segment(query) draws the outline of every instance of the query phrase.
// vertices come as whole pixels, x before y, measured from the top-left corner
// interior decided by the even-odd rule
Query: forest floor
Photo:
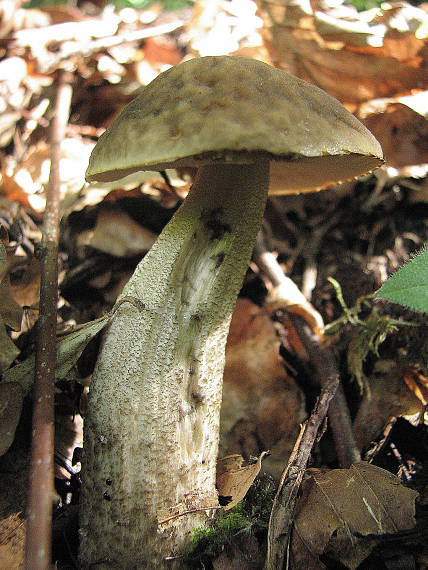
[[[428,437],[424,415],[428,399],[428,326],[426,315],[371,297],[390,276],[428,243],[427,102],[419,103],[428,59],[426,44],[417,26],[400,35],[392,16],[424,23],[424,7],[381,12],[368,24],[359,17],[358,44],[346,26],[334,35],[308,24],[314,13],[296,18],[292,32],[296,48],[287,53],[278,38],[278,21],[271,20],[265,3],[234,1],[203,3],[167,12],[158,5],[142,10],[112,8],[89,3],[81,7],[65,5],[28,10],[15,3],[0,2],[0,138],[1,154],[0,221],[5,257],[2,261],[2,293],[0,298],[2,370],[4,374],[33,353],[40,289],[40,247],[50,161],[50,131],[59,81],[72,86],[72,100],[61,157],[58,333],[98,318],[110,311],[124,284],[188,192],[193,173],[170,171],[168,181],[156,173],[141,173],[117,184],[84,184],[84,174],[91,151],[99,135],[128,101],[160,72],[190,56],[232,53],[267,60],[326,88],[369,126],[383,145],[386,162],[377,172],[319,193],[270,198],[263,223],[264,248],[273,253],[284,274],[293,279],[325,323],[323,342],[335,359],[361,459],[398,477],[404,487],[418,493],[404,496],[390,490],[386,500],[376,490],[382,509],[390,499],[393,511],[404,513],[395,531],[379,532],[359,527],[337,547],[333,535],[316,539],[317,546],[310,554],[302,530],[300,543],[293,537],[291,568],[427,569],[428,563],[426,546]],[[241,454],[250,465],[264,451],[271,451],[242,503],[218,516],[212,530],[202,533],[183,559],[183,568],[262,568],[265,560],[269,515],[277,484],[304,422],[313,409],[323,381],[285,308],[271,302],[272,284],[254,257],[247,273],[233,319],[227,354],[223,413],[219,455]],[[53,558],[60,569],[77,568],[80,453],[87,392],[99,345],[97,336],[86,347],[68,376],[55,383],[55,484],[58,499],[53,521]],[[22,410],[11,417],[0,407],[0,430],[16,432],[0,458],[0,568],[24,568],[25,516],[31,433],[31,388],[25,386]],[[300,504],[296,508],[296,528],[302,529],[312,513],[304,509],[311,486],[322,487],[323,477],[344,469],[329,424],[314,444]],[[341,522],[352,527],[345,510],[356,498],[346,494],[346,484],[334,479],[334,493],[328,497]],[[323,70],[321,63],[334,48],[338,69]],[[373,475],[364,472],[365,484],[374,489]],[[267,393],[272,396],[265,408],[258,407]],[[320,53],[307,53],[316,43]],[[357,554],[347,554],[350,543]],[[355,58],[361,56],[357,75]],[[327,505],[320,510],[328,517]]]

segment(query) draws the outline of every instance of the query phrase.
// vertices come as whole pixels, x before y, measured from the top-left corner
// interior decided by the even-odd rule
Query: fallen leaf
[[[26,529],[24,513],[22,510],[16,512],[12,511],[8,516],[3,516],[0,522],[0,567],[6,570],[14,570],[20,568],[24,568],[25,562],[25,543]]]
[[[30,148],[25,160],[18,163],[10,158],[2,168],[3,185],[7,196],[9,200],[16,200],[26,206],[30,206],[37,212],[42,212],[45,207],[45,200],[43,193],[48,184],[50,171],[50,146],[43,140]],[[94,145],[89,139],[79,138],[67,138],[62,141],[61,148],[60,174],[61,180],[61,207],[64,211],[75,202],[85,181],[84,176],[90,153]]]
[[[265,470],[275,476],[279,477],[283,469],[284,460],[292,450],[299,430],[298,426],[306,417],[303,393],[285,369],[283,361],[279,351],[280,343],[277,332],[268,312],[247,299],[238,299],[233,315],[227,343],[220,427],[220,455],[240,454],[247,458],[251,456],[257,456],[265,449],[271,449],[271,456],[264,461]]]
[[[409,389],[417,398],[421,402],[424,407],[428,406],[428,378],[425,376],[418,370],[413,367],[407,366],[404,371],[403,378]]]
[[[31,207],[28,199],[28,195],[24,188],[19,184],[15,180],[13,176],[6,167],[5,161],[3,161],[1,166],[2,184],[2,188],[5,195],[9,201],[14,202],[18,202],[24,206]]]
[[[387,102],[383,109],[364,118],[363,122],[381,143],[385,158],[388,164],[397,167],[428,163],[428,122],[427,118],[410,107],[398,100]],[[427,99],[428,92],[424,92]],[[406,97],[401,99],[410,99]]]
[[[295,283],[288,277],[284,275],[283,282],[273,287],[269,292],[266,300],[270,311],[285,310],[295,314],[303,318],[307,323],[316,333],[320,334],[324,327],[322,316],[305,297]]]
[[[0,284],[0,314],[5,324],[13,330],[18,332],[20,329],[23,309],[16,301],[10,290],[10,282],[9,277],[5,277]]]
[[[76,328],[78,329],[71,332],[57,341],[57,362],[55,374],[56,380],[67,378],[67,376],[75,365],[87,345],[109,322],[110,313],[101,318]],[[30,357],[5,372],[3,376],[3,380],[9,382],[13,381],[19,383],[23,390],[25,395],[29,395],[34,379],[34,370],[35,356],[33,353]]]
[[[109,313],[97,319],[76,327],[65,335],[57,337],[57,351],[55,376],[56,380],[67,378],[71,371],[75,366],[83,351],[90,341],[97,336],[110,321],[116,311],[123,303],[130,302],[140,310],[144,310],[137,300],[131,297],[123,297]],[[28,395],[32,386],[34,379],[34,370],[35,356],[33,353],[30,357],[8,370],[3,375],[3,381],[8,382],[15,382],[19,383],[23,390],[24,396]]]
[[[423,412],[425,406],[422,394],[420,399],[416,392],[419,386],[415,383],[414,375],[398,366],[397,362],[392,360],[380,360],[376,363],[373,373],[365,379],[369,388],[364,392],[362,400],[353,424],[353,429],[358,448],[365,451],[371,443],[381,435],[390,421],[397,417],[414,415]],[[408,385],[411,380],[413,384],[413,389]]]
[[[244,460],[241,454],[233,454],[232,455],[226,456],[222,458],[217,460],[217,477],[227,472],[228,471],[241,469]]]
[[[305,475],[301,489],[302,495],[297,503],[292,541],[292,556],[294,568],[304,568],[308,570],[319,570],[325,567],[319,557],[324,554],[339,561],[348,568],[355,569],[369,555],[381,536],[412,528],[415,524],[414,514],[417,492],[403,486],[397,477],[386,471],[370,464],[362,462],[353,465],[348,469],[340,469],[325,471],[318,469],[309,469]]]
[[[176,42],[172,37],[165,35],[158,35],[146,39],[144,43],[144,58],[153,66],[160,64],[166,64],[174,66],[178,64],[182,59],[182,54],[178,48]]]
[[[420,32],[427,18],[423,10],[400,3],[402,11],[398,16],[396,6],[385,3],[382,8],[362,15],[354,10],[352,23],[348,14],[343,17],[313,12],[310,3],[305,0],[259,0],[260,12],[264,20],[263,37],[275,65],[318,86],[345,103],[359,103],[378,97],[385,97],[419,88],[423,89],[425,82],[424,75],[425,41]],[[347,8],[335,3],[334,8]],[[400,25],[396,18],[402,19]]]
[[[271,452],[263,451],[256,462],[243,467],[243,457],[239,455],[226,456],[226,457],[218,460],[217,469],[220,474],[217,473],[216,484],[220,498],[231,499],[223,506],[224,510],[228,510],[235,506],[239,501],[243,499],[260,471],[263,458]]]
[[[22,388],[15,382],[0,383],[0,456],[6,453],[14,439],[16,428],[18,424],[21,413],[23,400]]]
[[[116,207],[105,204],[98,212],[95,229],[90,232],[89,239],[87,239],[87,245],[116,257],[132,257],[143,253],[149,250],[157,238],[157,235],[142,226],[135,221],[125,212]]]
[[[15,300],[12,295],[10,289],[10,281],[7,273],[8,269],[8,252],[0,239],[0,373],[8,368],[20,352],[11,339],[9,335],[6,327],[11,328],[17,332],[20,328],[22,313],[22,308]]]
[[[2,318],[0,316],[0,372],[7,370],[15,359],[16,359],[20,352],[11,339],[6,329],[5,323],[4,323]]]

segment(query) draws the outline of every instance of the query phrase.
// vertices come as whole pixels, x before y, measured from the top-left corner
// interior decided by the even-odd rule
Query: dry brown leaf
[[[228,471],[237,470],[241,469],[244,460],[241,454],[232,454],[232,455],[226,456],[222,458],[217,460],[217,477],[224,474]]]
[[[96,225],[94,230],[89,231],[89,235],[85,236],[85,244],[116,257],[129,257],[140,255],[149,250],[157,238],[157,235],[143,227],[132,219],[127,213],[115,207],[105,203],[100,209],[97,218]]]
[[[2,180],[2,191],[10,202],[18,202],[24,206],[31,207],[28,199],[28,195],[24,188],[16,182],[13,176],[9,174],[8,170],[6,169],[5,162],[2,162],[1,168]]]
[[[8,369],[14,360],[16,359],[20,352],[19,350],[12,341],[7,331],[4,322],[0,316],[0,372],[3,372]]]
[[[32,256],[22,267],[22,275],[13,279],[13,284],[11,290],[13,297],[20,307],[28,307],[32,309],[25,315],[25,320],[21,322],[21,333],[24,327],[34,323],[38,316],[38,311],[37,311],[40,295],[41,261]]]
[[[353,428],[358,447],[363,450],[367,449],[371,442],[379,437],[389,422],[396,417],[412,415],[423,412],[425,403],[417,395],[415,390],[409,389],[408,383],[403,378],[411,381],[411,375],[398,366],[396,362],[391,360],[381,360],[376,364],[373,374],[367,378],[369,389],[364,395],[354,422]]]
[[[303,318],[316,333],[320,334],[324,327],[322,316],[306,298],[294,282],[288,277],[284,275],[283,282],[273,287],[269,292],[266,301],[271,311],[285,310],[295,314]]]
[[[19,384],[12,382],[7,383],[0,383],[0,456],[6,453],[14,439],[16,428],[18,424],[21,413],[23,400],[23,392]]]
[[[0,315],[5,325],[6,325],[15,331],[20,331],[23,309],[16,301],[11,292],[9,276],[6,276],[0,283]]]
[[[43,213],[45,206],[45,200],[43,193],[49,181],[50,165],[50,146],[43,140],[37,144],[30,147],[25,159],[17,163],[10,156],[6,164],[2,168],[3,188],[9,200],[16,200],[26,206],[31,206],[36,212]],[[60,169],[61,183],[60,190],[61,207],[64,211],[75,202],[85,181],[84,176],[90,153],[94,145],[89,139],[81,138],[67,138],[62,141]]]
[[[263,458],[271,452],[263,451],[256,462],[246,466],[242,466],[244,460],[242,456],[236,454],[219,459],[217,463],[217,472],[216,485],[220,497],[230,499],[224,507],[224,510],[228,510],[234,507],[239,501],[243,499],[260,471]]]
[[[387,103],[375,113],[371,114],[364,119],[364,123],[381,143],[387,163],[395,167],[401,167],[428,163],[428,119],[408,106],[398,101]],[[428,92],[425,93],[428,98]]]
[[[24,567],[25,561],[25,521],[23,511],[16,511],[2,518],[0,522],[0,567],[4,570],[16,570]]]
[[[4,372],[18,355],[19,351],[10,338],[6,328],[7,327],[17,331],[20,329],[22,317],[22,308],[15,300],[12,295],[10,289],[10,281],[8,273],[9,257],[13,256],[12,249],[7,250],[0,239],[0,373]]]
[[[341,469],[326,471],[311,469],[306,472],[302,487],[302,495],[297,504],[293,531],[292,546],[293,567],[297,569],[318,570],[325,568],[319,558],[323,553],[337,560],[349,568],[354,569],[367,557],[378,541],[380,536],[410,529],[415,525],[414,515],[417,492],[403,486],[398,478],[386,471],[370,464],[362,462],[353,465],[348,469]]]
[[[414,8],[405,4],[399,17],[401,23],[397,24],[397,11],[385,4],[380,16],[372,21],[356,13],[354,21],[331,17],[327,14],[313,13],[309,2],[292,0],[259,0],[260,11],[265,23],[264,38],[273,60],[277,66],[317,85],[343,102],[357,103],[378,97],[384,97],[418,88],[424,89],[424,38],[417,35],[418,27],[413,31],[415,16]],[[416,8],[421,27],[427,14]]]
[[[418,370],[409,366],[404,371],[403,376],[404,380],[408,387],[423,405],[424,407],[428,406],[428,378],[425,376]]]
[[[152,66],[156,66],[160,64],[176,65],[181,62],[183,57],[175,41],[172,37],[165,35],[160,35],[147,38],[144,44],[144,57]]]
[[[293,448],[299,430],[298,426],[306,417],[303,394],[293,379],[285,371],[282,358],[279,353],[280,342],[276,330],[268,312],[246,299],[238,299],[232,319],[226,350],[226,357],[220,427],[221,431],[220,454],[239,453],[245,457],[257,456],[265,449],[271,449],[271,456],[264,461],[264,468],[271,474],[279,477],[283,468],[284,461]]]

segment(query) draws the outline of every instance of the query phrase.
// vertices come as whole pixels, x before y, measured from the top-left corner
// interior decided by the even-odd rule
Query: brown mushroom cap
[[[235,56],[210,56],[187,61],[163,73],[142,90],[141,94],[125,108],[101,137],[92,154],[86,174],[87,180],[112,181],[139,170],[161,170],[183,166],[198,166],[221,162],[244,164],[268,157],[273,161],[274,179],[280,168],[281,193],[312,191],[369,172],[381,164],[383,155],[380,145],[371,133],[336,100],[315,86],[259,61]]]

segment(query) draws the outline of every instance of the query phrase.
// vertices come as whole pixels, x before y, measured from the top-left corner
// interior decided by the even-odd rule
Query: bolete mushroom
[[[216,502],[215,475],[225,346],[231,315],[260,225],[268,193],[270,167],[286,169],[289,182],[287,192],[309,192],[370,171],[382,163],[382,149],[370,132],[338,102],[316,87],[261,62],[240,57],[222,56],[191,59],[161,74],[127,106],[105,132],[92,152],[86,180],[110,181],[138,170],[160,170],[182,166],[198,166],[196,180],[186,199],[138,267],[120,297],[121,303],[104,337],[90,389],[88,413],[85,423],[83,486],[81,498],[81,562],[84,567],[160,568],[165,556],[173,554],[194,527],[205,522]]]

